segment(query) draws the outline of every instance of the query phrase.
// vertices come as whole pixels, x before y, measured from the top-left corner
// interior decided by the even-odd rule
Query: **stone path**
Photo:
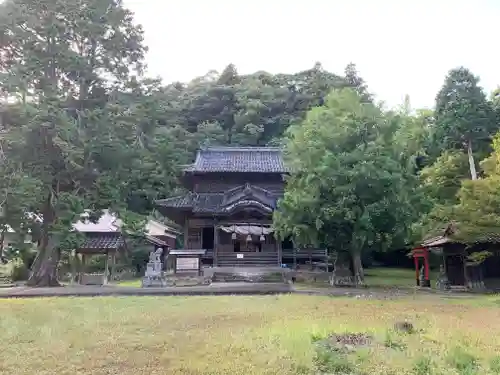
[[[419,291],[415,293],[410,290],[396,290],[341,288],[312,288],[308,289],[296,288],[292,285],[283,283],[257,283],[231,282],[229,283],[215,283],[205,286],[168,287],[160,288],[141,288],[112,285],[106,286],[69,286],[54,288],[33,288],[22,286],[7,288],[0,288],[0,298],[58,297],[84,297],[107,296],[184,296],[207,295],[253,295],[286,294],[292,293],[296,294],[341,297],[349,297],[361,299],[392,299],[413,296],[426,296],[433,295],[439,298],[470,298],[471,294],[463,293],[446,293]]]
[[[73,297],[78,296],[83,297],[106,296],[171,296],[178,295],[182,296],[195,295],[254,295],[277,294],[289,293],[293,291],[292,285],[282,283],[233,283],[216,283],[205,286],[197,286],[152,288],[143,288],[119,286],[114,285],[106,286],[68,286],[52,288],[40,288],[22,287],[0,288],[0,298],[54,297]]]

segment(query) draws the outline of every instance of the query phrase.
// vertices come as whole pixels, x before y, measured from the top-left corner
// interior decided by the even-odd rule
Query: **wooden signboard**
[[[191,271],[192,272],[197,272],[199,268],[199,258],[197,257],[191,257],[193,258],[185,257],[179,257],[177,258],[176,267],[176,271],[179,272]]]
[[[206,250],[202,249],[175,249],[170,251],[169,256],[174,259],[174,273],[187,274],[191,274],[195,273],[199,275],[203,274],[202,273],[201,264],[201,256],[205,254]]]

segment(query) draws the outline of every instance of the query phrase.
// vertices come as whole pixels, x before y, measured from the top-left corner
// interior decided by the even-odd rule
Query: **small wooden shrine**
[[[414,259],[421,258],[425,255],[428,269],[428,256],[429,252],[442,256],[443,261],[442,268],[443,276],[450,287],[460,287],[470,289],[500,289],[500,237],[494,234],[485,234],[479,237],[473,242],[466,242],[460,239],[458,235],[459,227],[458,223],[451,223],[445,227],[440,235],[429,238],[422,243],[421,246],[413,251]],[[483,254],[487,254],[487,256],[482,257]]]
[[[116,216],[105,210],[103,214],[96,223],[91,222],[83,215],[82,219],[74,224],[74,229],[79,232],[85,234],[85,239],[82,245],[72,253],[74,259],[73,263],[77,266],[72,269],[72,280],[76,280],[79,284],[88,285],[105,285],[114,278],[116,261],[118,256],[124,256],[126,251],[126,244],[121,232],[121,222]],[[145,229],[145,241],[151,244],[155,249],[160,248],[163,250],[163,254],[167,254],[169,250],[175,242],[176,233],[173,229],[153,220],[149,220]],[[104,271],[90,273],[86,272],[89,258],[96,256],[105,256],[105,262]]]

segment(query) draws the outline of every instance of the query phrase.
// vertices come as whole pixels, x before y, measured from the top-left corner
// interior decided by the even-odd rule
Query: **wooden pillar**
[[[467,269],[466,259],[466,255],[461,254],[460,257],[462,261],[463,265],[464,281],[464,286],[468,287],[469,285],[469,279]]]
[[[328,250],[329,249],[325,248],[325,264],[326,264],[325,268],[325,272],[328,272],[329,270],[329,265]]]
[[[82,253],[81,256],[81,266],[79,282],[81,283],[82,277],[86,270],[86,264],[87,258],[86,254]]]
[[[114,280],[115,271],[116,261],[116,252],[114,252],[111,257],[111,264],[110,281],[113,282]]]
[[[189,222],[187,218],[185,218],[184,229],[184,249],[188,249],[188,245],[189,231]]]
[[[214,226],[214,235],[213,254],[213,266],[216,267],[217,267],[218,263],[218,254],[219,240],[219,236],[217,223],[215,223]]]
[[[424,276],[425,280],[424,281],[425,285],[422,286],[426,287],[431,287],[430,280],[430,272],[429,267],[430,269],[429,260],[429,252],[428,248],[425,248],[423,253],[424,263]]]
[[[416,275],[416,285],[419,286],[420,286],[419,275],[419,264],[417,252],[413,254],[415,267]]]
[[[73,285],[74,285],[76,276],[77,256],[76,250],[72,250],[70,258],[71,265],[70,263],[71,269],[71,280],[70,284]]]
[[[108,282],[109,274],[109,253],[110,252],[106,251],[105,256],[105,271],[104,284],[105,286]]]
[[[428,253],[428,249],[425,249],[424,252],[424,264],[425,280],[429,281],[429,264]]]

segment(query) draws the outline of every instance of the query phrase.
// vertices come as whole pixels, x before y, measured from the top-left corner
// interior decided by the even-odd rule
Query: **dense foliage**
[[[274,222],[280,237],[291,236],[297,244],[316,244],[352,256],[358,279],[363,280],[361,254],[402,248],[425,235],[428,230],[459,216],[471,237],[482,227],[493,227],[498,220],[494,198],[498,188],[497,167],[498,142],[492,147],[491,138],[497,133],[500,108],[497,93],[487,97],[478,84],[478,78],[464,67],[451,70],[437,96],[435,110],[412,110],[408,97],[402,107],[390,111],[377,104],[352,63],[339,75],[324,70],[318,62],[311,69],[293,74],[272,74],[262,71],[242,76],[231,63],[220,73],[212,71],[189,82],[166,84],[143,76],[145,47],[142,28],[134,23],[133,16],[119,0],[5,0],[0,6],[0,88],[6,99],[0,107],[0,207],[0,234],[12,227],[21,238],[29,232],[40,242],[30,282],[34,285],[52,285],[57,283],[55,271],[64,252],[79,240],[70,225],[85,208],[93,211],[96,217],[102,208],[109,208],[132,223],[151,213],[154,199],[165,197],[180,188],[176,179],[181,166],[191,161],[197,148],[204,145],[284,145],[288,161],[294,170]],[[37,213],[44,219],[41,225],[29,213]],[[484,179],[469,181],[475,174],[486,175]],[[493,150],[492,156],[479,164]]]

